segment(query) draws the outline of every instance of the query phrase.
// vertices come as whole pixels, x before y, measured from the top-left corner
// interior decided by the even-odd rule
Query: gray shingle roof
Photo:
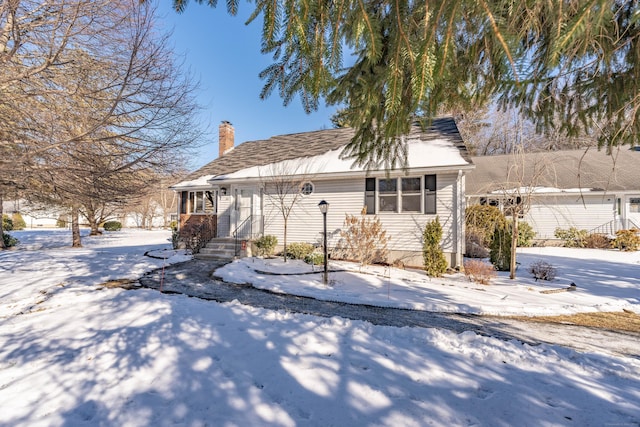
[[[640,191],[640,152],[630,150],[625,146],[618,150],[614,150],[612,155],[607,155],[605,151],[598,151],[596,148],[533,153],[518,155],[506,155],[473,157],[472,160],[476,166],[466,179],[466,195],[488,194],[493,191],[523,186],[546,187],[561,189],[585,189],[608,191]],[[515,166],[525,164],[523,183],[516,177]],[[540,170],[544,164],[544,172],[536,178],[534,170]]]
[[[263,165],[298,158],[319,155],[339,148],[349,143],[354,134],[354,130],[349,128],[339,128],[276,136],[265,140],[249,141],[235,146],[233,150],[228,152],[188,175],[182,182],[194,180],[204,176],[228,174],[246,168]],[[410,135],[420,135],[421,139],[426,141],[438,138],[452,141],[461,152],[463,158],[469,162],[469,158],[466,148],[453,118],[435,118],[427,129],[423,131],[417,125],[413,127]]]

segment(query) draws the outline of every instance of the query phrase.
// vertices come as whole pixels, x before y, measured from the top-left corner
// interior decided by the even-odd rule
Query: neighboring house
[[[287,225],[287,242],[320,243],[323,232],[323,218],[317,204],[324,199],[330,204],[327,216],[329,248],[334,248],[339,241],[346,214],[359,215],[366,205],[368,214],[378,216],[389,237],[389,263],[400,259],[407,265],[422,266],[422,234],[425,224],[438,216],[443,228],[442,246],[452,266],[461,266],[464,244],[465,176],[473,167],[454,120],[450,118],[437,118],[425,132],[416,125],[404,139],[407,145],[408,163],[406,170],[381,170],[367,171],[353,165],[353,161],[340,159],[341,150],[352,138],[353,130],[343,128],[277,136],[264,140],[246,142],[234,147],[234,130],[230,123],[223,121],[219,128],[219,157],[170,188],[180,194],[179,213],[181,226],[188,222],[206,219],[214,223],[215,235],[220,238],[233,237],[249,226],[251,239],[266,234],[276,236],[281,245],[284,233],[284,221],[273,196],[277,181],[290,180],[297,184],[295,192],[298,200],[293,206]]]
[[[567,229],[571,227],[614,236],[616,230],[636,227],[640,229],[640,152],[626,147],[614,151],[610,156],[603,150],[599,151],[595,148],[509,155],[476,157],[472,159],[476,167],[469,175],[466,192],[468,204],[490,204],[503,207],[512,200],[517,192],[516,202],[523,203],[524,214],[520,217],[530,224],[536,233],[536,239],[553,239],[556,228]]]

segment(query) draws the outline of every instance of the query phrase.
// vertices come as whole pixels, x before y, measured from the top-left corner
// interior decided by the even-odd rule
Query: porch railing
[[[238,226],[231,234],[235,241],[235,256],[239,255],[242,241],[249,241],[256,237],[259,237],[262,233],[262,215],[251,215],[242,222]]]
[[[615,235],[617,220],[613,220],[594,228],[589,231],[589,234],[601,234],[609,236],[615,236]]]

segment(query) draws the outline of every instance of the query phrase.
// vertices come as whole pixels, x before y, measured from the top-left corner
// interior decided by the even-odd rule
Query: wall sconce
[[[222,196],[226,196],[227,194],[227,188],[225,187],[221,187],[219,191],[220,191],[220,195]]]

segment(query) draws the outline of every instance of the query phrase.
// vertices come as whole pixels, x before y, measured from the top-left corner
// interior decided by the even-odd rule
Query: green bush
[[[67,228],[68,224],[67,220],[62,216],[59,216],[56,222],[56,227],[59,228]]]
[[[13,222],[11,218],[8,215],[4,214],[2,216],[2,229],[5,231],[12,231],[13,229]]]
[[[304,260],[306,256],[312,253],[315,249],[313,245],[309,243],[301,242],[295,242],[287,245],[287,253],[289,258],[294,259]]]
[[[612,245],[615,248],[625,251],[636,251],[640,249],[640,230],[636,229],[630,229],[626,230],[620,230],[616,232],[616,238],[613,240]]]
[[[533,227],[528,223],[524,221],[520,221],[518,224],[518,232],[517,247],[531,247],[533,239],[536,233],[533,231]]]
[[[472,232],[476,235],[481,238],[482,246],[489,247],[491,243],[496,227],[502,225],[506,222],[506,218],[497,206],[483,205],[471,205],[466,208],[465,217],[465,224],[467,231],[467,233]]]
[[[7,233],[3,233],[2,236],[4,243],[5,248],[7,248],[15,246],[19,243],[18,239],[17,239],[13,237]]]
[[[258,255],[265,256],[272,256],[278,241],[275,235],[265,235],[254,241],[254,243],[258,250]]]
[[[439,218],[437,217],[432,221],[428,222],[425,226],[423,233],[423,259],[425,272],[432,277],[440,277],[446,272],[447,266],[447,262],[441,247],[440,243],[442,239],[442,228],[439,222]]]
[[[104,231],[120,231],[122,227],[122,224],[118,221],[108,221],[103,224]]]
[[[23,218],[21,214],[17,212],[12,213],[13,230],[24,230],[26,227],[26,223]]]
[[[585,247],[585,241],[588,235],[588,231],[583,229],[577,229],[576,227],[572,227],[567,230],[559,228],[555,228],[554,236],[564,241],[564,246],[567,247],[577,248],[581,248]]]
[[[324,263],[324,254],[319,252],[313,252],[311,253],[306,255],[304,259],[304,262],[308,264],[315,265],[323,265]]]
[[[511,247],[511,234],[507,224],[497,227],[494,233],[490,249],[490,261],[495,266],[498,271],[510,271]]]

